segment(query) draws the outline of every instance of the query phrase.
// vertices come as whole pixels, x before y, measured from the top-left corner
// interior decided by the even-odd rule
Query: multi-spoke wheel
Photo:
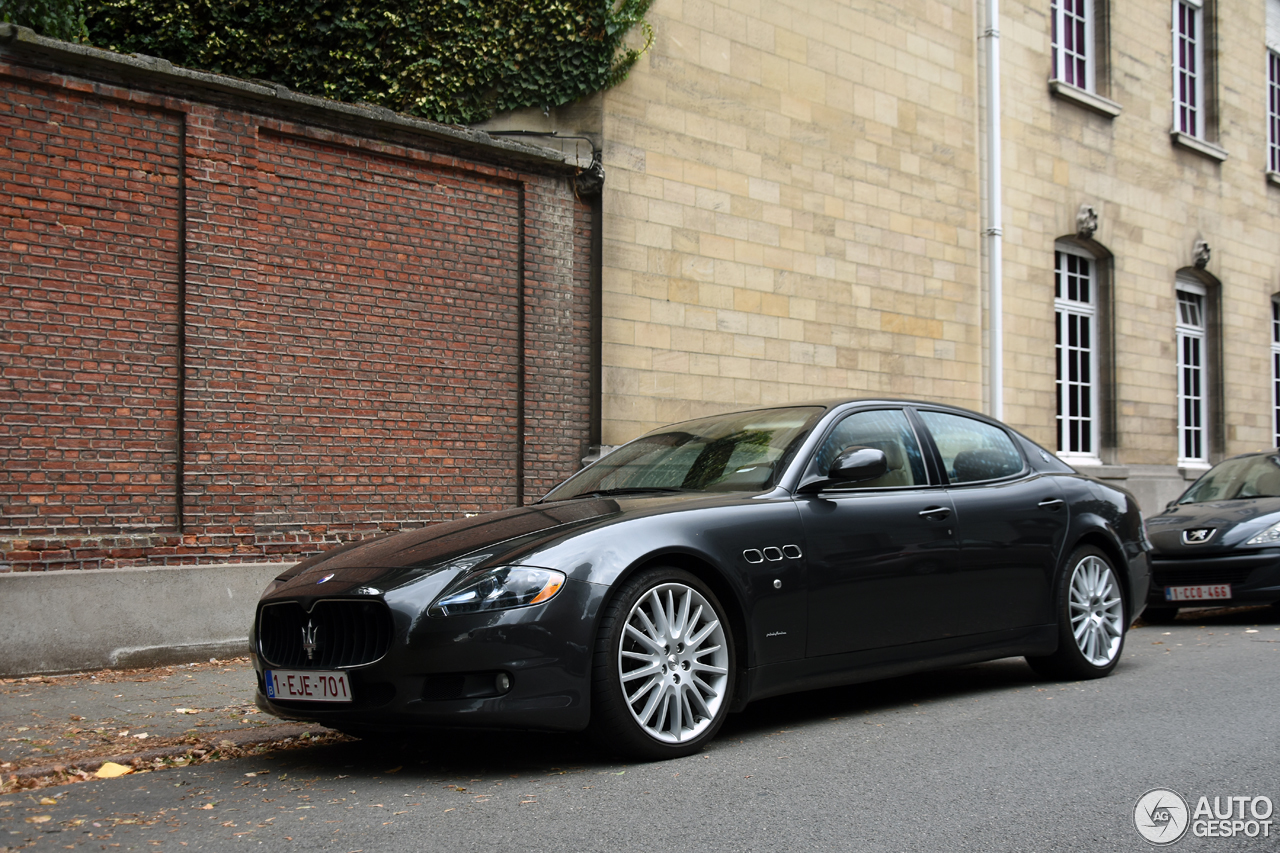
[[[1084,545],[1073,553],[1060,580],[1056,603],[1060,644],[1053,654],[1043,657],[1028,657],[1028,662],[1041,674],[1058,678],[1094,678],[1108,675],[1119,660],[1127,627],[1125,603],[1121,583],[1107,556],[1098,548]]]
[[[595,660],[592,718],[593,735],[608,749],[643,758],[667,758],[694,753],[712,738],[726,716],[733,682],[734,664],[732,635],[723,609],[712,592],[693,575],[675,568],[647,570],[623,585],[609,605],[602,622]]]

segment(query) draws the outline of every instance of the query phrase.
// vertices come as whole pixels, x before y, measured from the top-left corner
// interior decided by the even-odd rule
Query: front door
[[[954,635],[955,615],[949,599],[959,564],[953,506],[944,487],[928,483],[920,443],[904,412],[898,408],[855,412],[841,421],[823,443],[808,470],[824,474],[838,455],[850,447],[863,446],[883,450],[889,463],[889,472],[875,481],[835,487],[796,497],[809,548],[809,624],[807,656],[812,657],[898,645]]]

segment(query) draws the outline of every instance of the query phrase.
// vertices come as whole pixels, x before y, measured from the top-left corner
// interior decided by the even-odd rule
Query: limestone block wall
[[[771,4],[733,0],[656,0],[648,16],[656,35],[653,47],[623,85],[604,93],[603,134],[607,178],[604,201],[603,442],[613,445],[661,423],[726,409],[839,395],[919,396],[977,407],[982,402],[974,19],[972,4],[959,2],[853,3],[831,0]]]

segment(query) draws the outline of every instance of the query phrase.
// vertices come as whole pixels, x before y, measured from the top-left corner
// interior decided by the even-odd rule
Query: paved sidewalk
[[[110,670],[69,675],[0,680],[0,790],[75,781],[97,771],[106,760],[137,769],[238,754],[256,746],[309,737],[340,738],[321,726],[286,723],[259,712],[253,705],[254,673],[246,657],[230,660],[133,670]]]

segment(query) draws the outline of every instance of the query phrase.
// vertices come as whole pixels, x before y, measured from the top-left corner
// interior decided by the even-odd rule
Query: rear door
[[[948,480],[947,492],[955,508],[959,548],[959,583],[953,589],[960,631],[971,634],[1052,623],[1052,582],[1067,530],[1070,513],[1055,477],[1044,477],[1031,470],[1010,433],[996,424],[959,414],[921,409],[916,411]]]

